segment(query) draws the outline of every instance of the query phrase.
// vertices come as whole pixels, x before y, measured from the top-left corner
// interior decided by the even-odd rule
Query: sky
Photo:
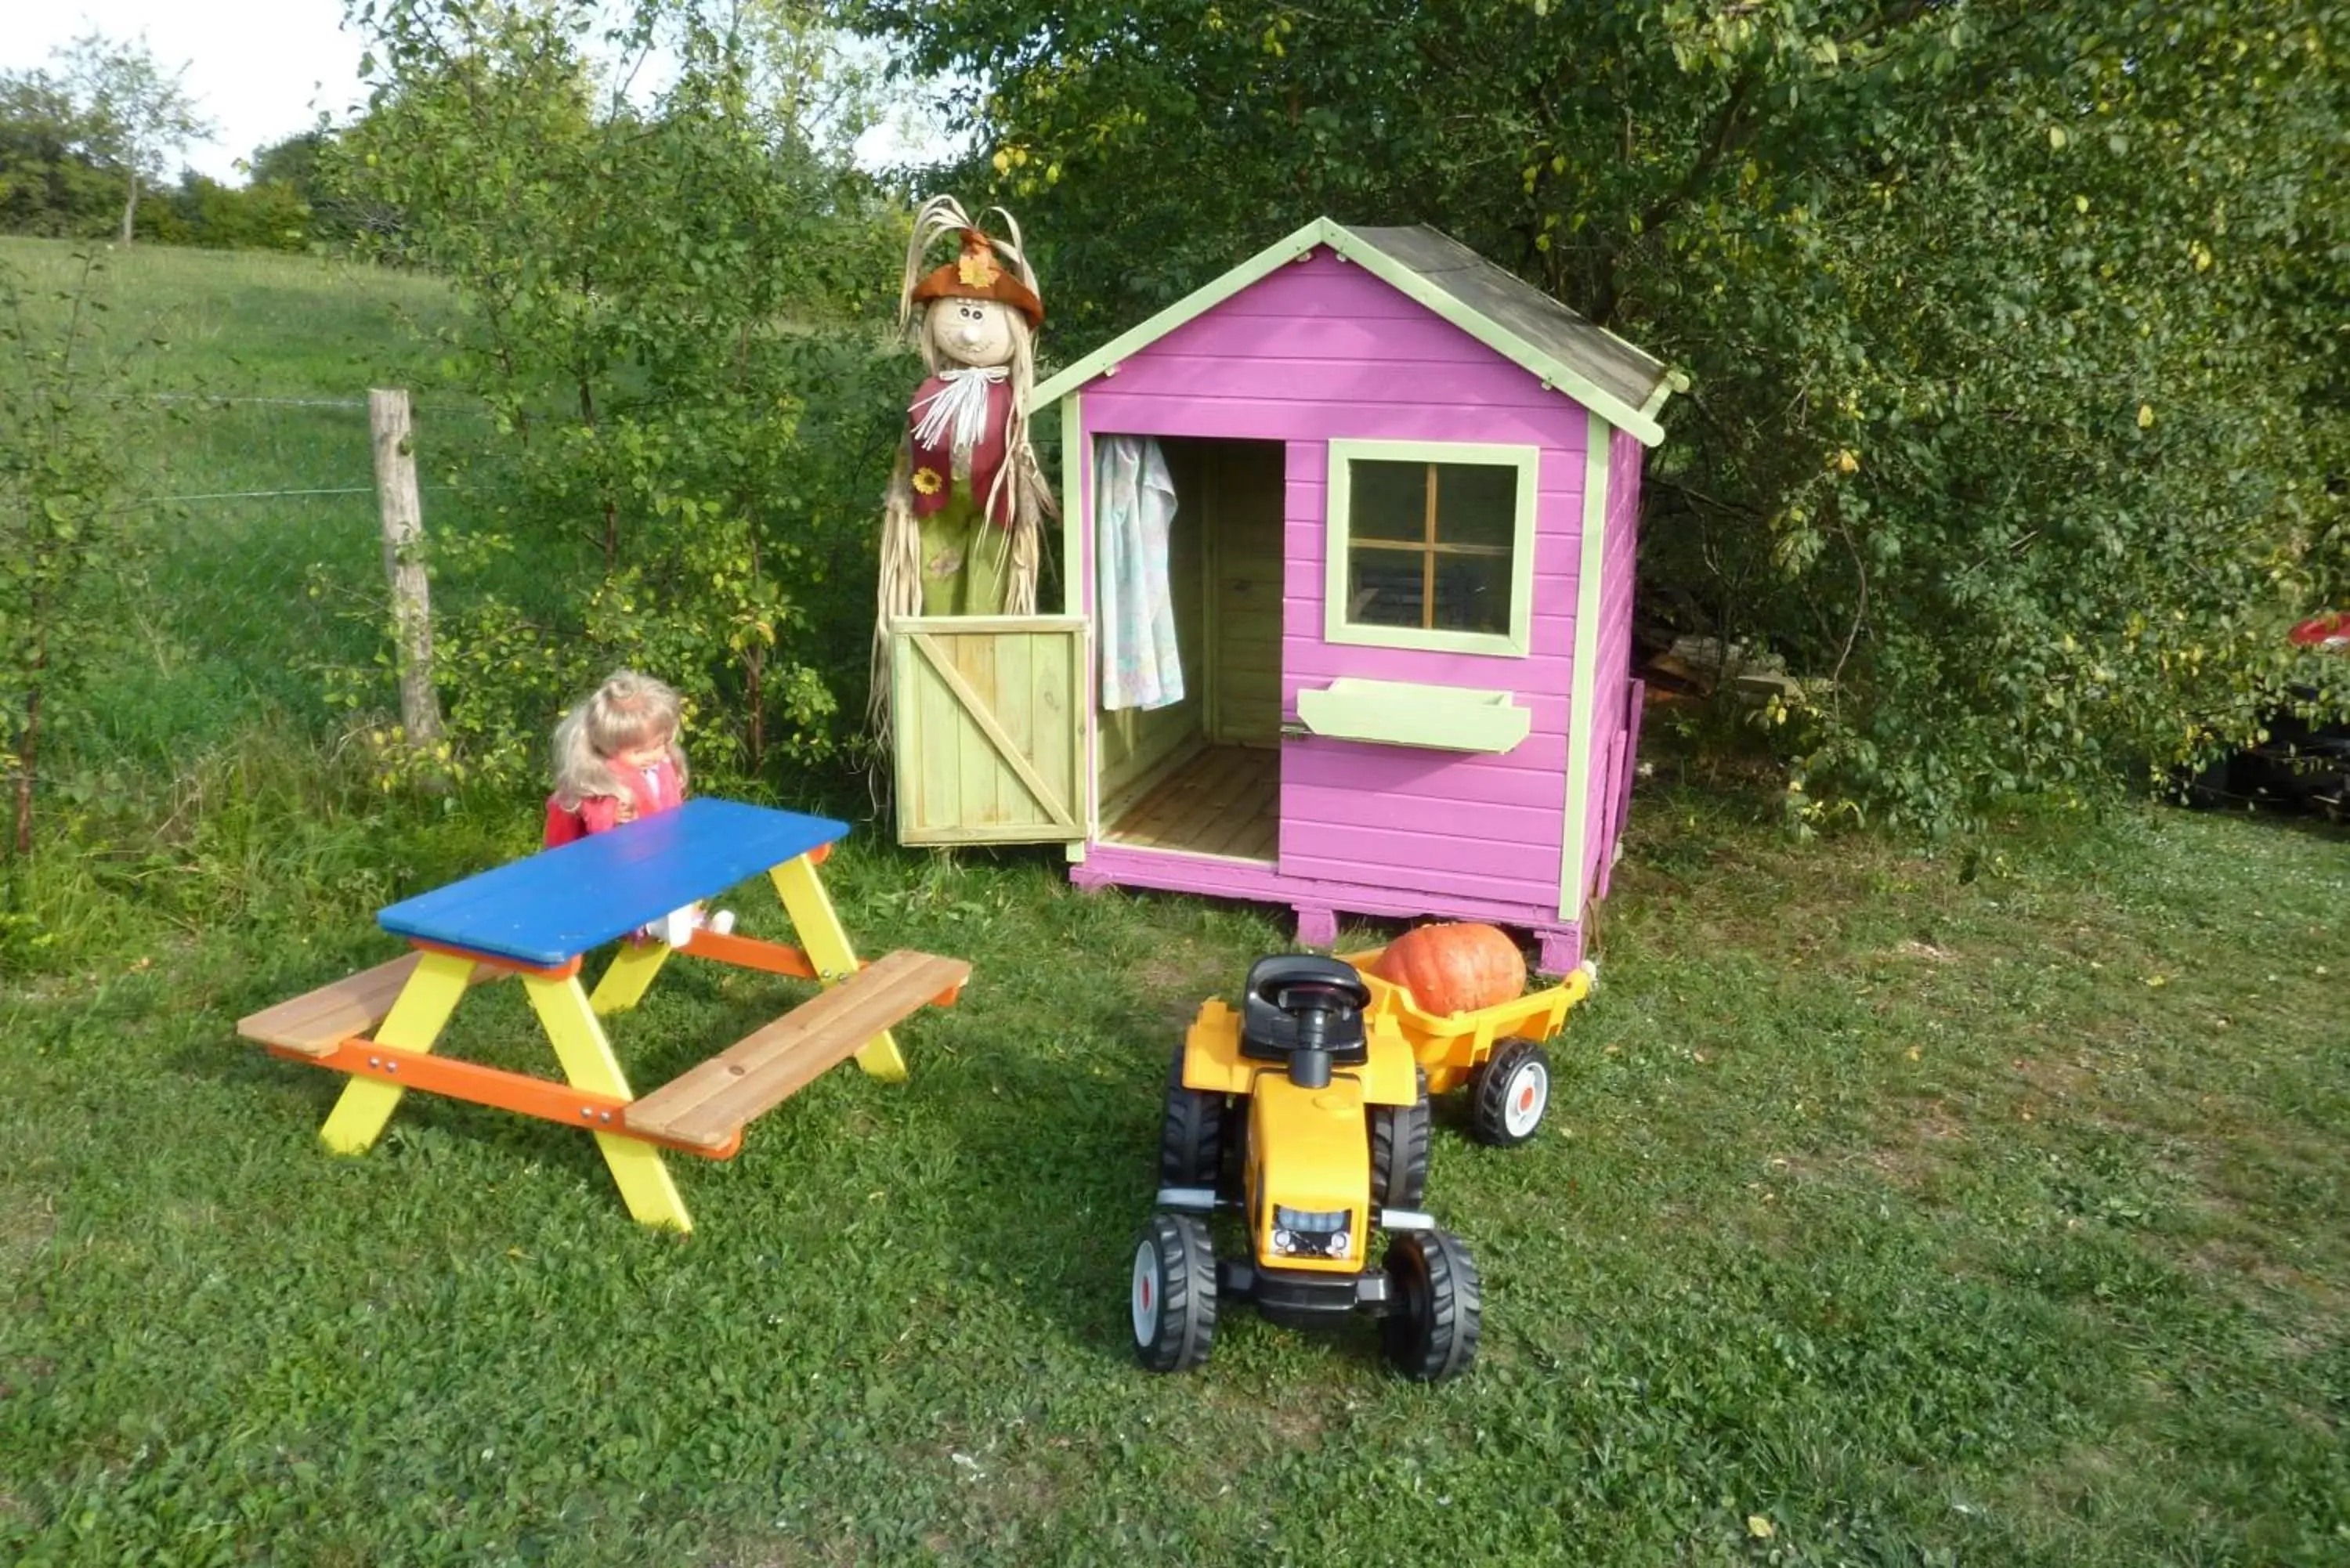
[[[364,49],[356,36],[342,30],[342,0],[0,0],[8,20],[0,26],[0,70],[48,67],[52,51],[95,29],[120,41],[144,37],[152,57],[166,72],[186,66],[183,80],[203,115],[218,126],[216,137],[186,149],[186,165],[231,185],[244,182],[236,164],[256,149],[312,128],[323,110],[339,122],[365,99],[357,67]],[[935,147],[941,133],[915,127],[878,130],[858,142],[859,160],[869,166],[892,160],[910,145]]]
[[[322,109],[340,119],[365,97],[357,73],[362,46],[341,27],[341,0],[4,0],[11,19],[0,30],[0,68],[15,70],[50,65],[50,51],[96,29],[116,39],[144,37],[158,65],[167,71],[186,65],[184,84],[219,130],[215,139],[188,147],[184,161],[198,171],[232,184],[244,182],[234,164],[263,146],[311,128]]]

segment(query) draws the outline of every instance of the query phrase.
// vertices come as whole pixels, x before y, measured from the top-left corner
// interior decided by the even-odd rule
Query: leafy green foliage
[[[245,187],[232,187],[192,171],[184,171],[178,184],[165,192],[140,218],[140,233],[165,243],[192,244],[211,249],[247,249],[296,252],[307,249],[313,235],[312,212],[294,186],[287,182],[255,181]]]
[[[889,459],[874,433],[900,389],[873,360],[874,334],[855,323],[893,276],[889,228],[827,137],[840,107],[816,91],[822,40],[785,20],[759,27],[666,0],[629,6],[601,46],[623,65],[599,76],[580,46],[601,8],[584,4],[520,8],[439,0],[404,0],[356,11],[373,43],[377,93],[367,117],[327,151],[330,176],[354,200],[401,217],[379,246],[451,278],[465,317],[444,339],[452,375],[480,396],[507,440],[494,469],[473,474],[512,496],[498,535],[471,541],[468,552],[507,552],[546,567],[553,590],[536,605],[485,600],[439,633],[463,760],[483,776],[513,779],[537,772],[535,736],[571,693],[618,663],[655,670],[684,690],[727,746],[696,764],[756,774],[774,758],[804,764],[831,755],[845,740],[840,684],[855,668],[841,619],[857,596],[837,591],[868,550],[868,513]],[[648,105],[629,97],[626,77],[658,47],[675,74]],[[861,472],[828,455],[845,440]]]
[[[0,231],[60,237],[103,233],[120,206],[120,182],[100,168],[88,152],[91,126],[84,107],[77,103],[70,86],[46,70],[0,72]]]
[[[1688,374],[1650,470],[1643,566],[1650,602],[1690,629],[1767,643],[1812,681],[1809,701],[1772,734],[1798,784],[1919,825],[1948,826],[2013,789],[2070,796],[2248,735],[2295,677],[2284,629],[2350,591],[2350,411],[2341,319],[2350,291],[2350,183],[2339,179],[2350,116],[2350,10],[2336,0],[2024,5],[1852,0],[1572,5],[1475,0],[1409,7],[1159,0],[1115,10],[992,0],[867,0],[849,14],[900,42],[911,68],[962,81],[981,178],[1018,202],[1080,343],[1136,321],[1310,216],[1439,225]],[[2350,709],[2338,681],[2318,701]]]
[[[9,785],[12,813],[7,851],[12,859],[32,853],[34,802],[49,703],[72,686],[90,656],[120,634],[105,589],[126,574],[122,398],[127,389],[126,347],[103,331],[106,306],[101,257],[90,252],[68,286],[47,294],[30,290],[15,269],[0,262],[0,772]]]
[[[298,181],[310,172],[321,130],[261,150],[250,186],[239,190],[184,169],[176,186],[165,186],[170,153],[208,129],[175,76],[161,70],[142,45],[120,45],[94,34],[59,54],[57,71],[36,68],[0,73],[0,232],[85,239],[110,234],[125,244],[134,237],[215,248],[304,249],[312,235],[312,215]],[[141,193],[163,197],[140,205]]]

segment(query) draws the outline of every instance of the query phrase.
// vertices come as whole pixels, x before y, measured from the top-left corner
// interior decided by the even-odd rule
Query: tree
[[[814,589],[868,554],[903,372],[875,368],[870,330],[828,331],[862,306],[891,306],[903,232],[889,229],[866,181],[835,155],[820,30],[788,5],[751,10],[680,0],[509,5],[473,0],[389,0],[354,11],[370,41],[374,91],[368,112],[324,152],[338,198],[400,221],[375,237],[384,253],[428,265],[452,281],[465,314],[447,343],[456,372],[482,397],[504,437],[494,471],[512,499],[506,544],[546,563],[547,600],[452,609],[434,635],[452,687],[450,727],[475,774],[513,778],[536,771],[544,721],[586,680],[621,661],[661,670],[739,744],[733,757],[700,749],[696,762],[759,768],[775,753],[809,761],[835,747],[836,683],[852,670],[862,631],[830,618],[869,615],[869,598]],[[670,79],[656,94],[631,92],[631,73],[658,51]]]
[[[1773,649],[1810,682],[1770,732],[1805,792],[1939,826],[2016,788],[2068,794],[2246,732],[2289,680],[2284,628],[2350,585],[2341,475],[2350,472],[2341,309],[2350,275],[2350,184],[2338,177],[2350,103],[2350,5],[2339,0],[1661,0],[1247,3],[1150,0],[1111,9],[1021,0],[862,0],[849,14],[897,41],[909,71],[965,84],[959,106],[981,151],[962,175],[1015,199],[1078,343],[1135,322],[1318,212],[1355,223],[1433,223],[1688,373],[1651,467],[1642,567],[1651,603],[1678,605],[1686,626]]]
[[[67,82],[42,69],[0,73],[0,231],[54,236],[84,234],[105,221],[114,203],[116,182],[95,163],[88,151],[90,120]]]
[[[290,185],[306,202],[315,205],[323,190],[319,170],[322,149],[333,139],[332,131],[316,128],[257,148],[244,163],[249,179],[255,184],[278,182]]]
[[[157,64],[143,40],[124,44],[94,31],[70,45],[62,54],[66,78],[86,107],[88,145],[100,161],[119,170],[126,182],[118,242],[130,245],[142,179],[151,188],[168,175],[171,156],[214,130],[182,82],[188,66],[167,73]]]

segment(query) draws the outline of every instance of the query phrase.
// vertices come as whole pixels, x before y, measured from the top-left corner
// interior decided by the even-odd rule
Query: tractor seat
[[[1368,1054],[1362,1012],[1370,1000],[1368,989],[1350,964],[1312,954],[1281,954],[1260,958],[1249,971],[1242,1010],[1242,1054],[1253,1059],[1283,1061],[1301,1048],[1327,1050],[1336,1064],[1352,1065],[1366,1063]],[[1321,1023],[1318,1039],[1305,1020],[1318,1013]]]

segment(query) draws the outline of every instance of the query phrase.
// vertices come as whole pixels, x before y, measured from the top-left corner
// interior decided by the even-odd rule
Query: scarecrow
[[[874,656],[873,717],[877,732],[888,732],[889,628],[892,618],[917,616],[1035,614],[1041,517],[1059,514],[1030,442],[1024,405],[1034,387],[1033,335],[1042,323],[1043,306],[1015,222],[999,207],[982,215],[1001,217],[1007,237],[992,237],[972,223],[953,197],[926,200],[915,214],[899,299],[901,330],[922,306],[914,337],[928,372],[909,406],[908,428],[885,498]],[[951,233],[960,244],[955,259],[923,274],[927,250]]]

